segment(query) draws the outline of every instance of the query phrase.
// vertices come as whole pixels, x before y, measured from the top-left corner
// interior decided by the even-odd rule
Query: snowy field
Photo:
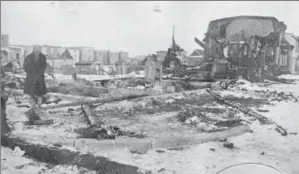
[[[262,108],[270,111],[261,114],[274,121],[278,124],[287,129],[290,134],[287,136],[282,136],[274,130],[276,128],[272,125],[260,125],[257,121],[250,125],[253,132],[229,139],[234,145],[233,149],[224,148],[222,142],[211,142],[202,144],[188,148],[179,150],[168,150],[164,149],[159,151],[155,150],[150,150],[145,154],[133,154],[127,149],[123,149],[110,151],[105,154],[99,154],[110,158],[121,163],[133,165],[141,168],[150,170],[154,173],[188,174],[196,174],[200,173],[207,174],[214,174],[226,167],[244,162],[256,162],[266,164],[280,169],[289,174],[299,174],[299,118],[298,113],[299,103],[291,102],[273,102],[274,105],[267,105]],[[46,164],[33,161],[23,156],[19,153],[15,153],[10,149],[1,147],[1,161],[3,173],[7,174],[24,173],[84,173],[83,169],[72,166],[50,166]],[[267,87],[259,87],[254,84],[245,86],[248,89],[255,90],[257,89],[274,90],[293,93],[293,95],[299,96],[299,76],[288,75],[284,75],[283,78],[292,79],[297,79],[296,84],[273,84]],[[246,93],[241,91],[234,93],[230,91],[223,91],[223,95],[234,95],[240,97],[250,97],[250,91]]]
[[[266,164],[277,168],[290,174],[299,174],[299,134],[291,134],[285,137],[276,132],[273,125],[260,125],[257,121],[250,126],[254,132],[245,134],[241,136],[231,138],[228,140],[234,144],[235,148],[229,149],[223,147],[223,143],[217,142],[212,142],[203,144],[182,150],[163,150],[160,152],[151,149],[147,154],[142,155],[132,154],[128,151],[120,150],[116,150],[106,155],[122,163],[135,165],[144,169],[148,169],[156,173],[189,174],[196,174],[200,173],[209,174],[214,174],[226,167],[245,162],[254,162]],[[287,129],[289,133],[299,133],[299,120],[298,113],[299,103],[287,102],[280,102],[282,103],[277,103],[273,106],[265,106],[264,109],[268,109],[269,113],[263,113],[263,115],[271,119],[282,126]],[[291,92],[295,95],[299,96],[299,81],[297,81],[295,85],[287,84],[275,84],[267,88],[270,90],[277,90],[287,92]],[[283,77],[290,79],[299,79],[299,76],[293,76],[289,75]]]

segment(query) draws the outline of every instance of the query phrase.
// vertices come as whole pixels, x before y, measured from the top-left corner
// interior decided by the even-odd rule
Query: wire
[[[274,167],[266,164],[251,162],[245,162],[247,163],[242,163],[230,166],[223,169],[217,172],[216,174],[218,174],[223,171],[230,168],[237,166],[249,164],[253,164],[266,166],[271,168],[283,174],[288,174],[286,173],[285,172]]]

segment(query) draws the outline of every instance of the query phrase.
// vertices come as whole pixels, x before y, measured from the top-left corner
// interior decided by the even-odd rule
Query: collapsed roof
[[[287,26],[282,23],[284,22],[279,22],[275,17],[255,16],[236,16],[234,17],[225,18],[214,20],[209,23],[208,30],[204,39],[205,42],[208,42],[208,38],[212,37],[221,38],[225,39],[229,41],[241,41],[245,39],[243,38],[247,38],[255,35],[259,36],[264,37],[268,35],[273,32],[278,32],[281,30],[285,30]]]

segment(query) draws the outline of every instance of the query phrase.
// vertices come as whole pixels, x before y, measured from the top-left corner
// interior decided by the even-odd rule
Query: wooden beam
[[[88,105],[98,103],[106,103],[110,102],[126,100],[130,99],[134,99],[142,97],[149,96],[148,94],[132,95],[128,94],[120,97],[114,97],[102,98],[91,101],[83,101],[85,100],[75,102],[60,104],[49,106],[41,107],[39,108],[45,110],[49,109],[53,109],[67,107],[83,105]]]
[[[205,90],[214,97],[220,104],[224,104],[228,106],[232,107],[238,110],[247,115],[257,119],[261,124],[274,124],[276,127],[277,132],[278,132],[283,136],[289,135],[288,134],[287,130],[282,127],[273,121],[271,119],[264,116],[256,112],[249,108],[244,108],[227,100],[219,95],[215,93],[214,93],[210,90]]]

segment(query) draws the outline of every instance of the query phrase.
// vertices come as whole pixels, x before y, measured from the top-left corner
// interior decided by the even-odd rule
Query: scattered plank
[[[53,119],[48,119],[50,120],[37,120],[33,121],[33,125],[46,125],[53,124],[54,120],[53,122]]]
[[[50,106],[40,107],[40,108],[44,110],[60,108],[73,106],[82,105],[87,105],[99,103],[106,103],[118,101],[134,99],[142,97],[148,96],[148,94],[132,95],[128,94],[130,95],[126,95],[119,97],[114,97],[102,98],[91,101],[85,100],[74,102],[62,104],[59,104]]]
[[[232,107],[236,109],[237,109],[243,113],[247,115],[255,118],[262,124],[272,124],[276,125],[276,131],[282,135],[283,136],[287,136],[287,130],[282,127],[273,121],[266,117],[248,108],[243,108],[239,106],[236,104],[230,102],[224,98],[214,93],[210,90],[205,90],[215,98],[218,103],[227,105],[228,106]]]
[[[96,113],[93,113],[90,107],[86,105],[81,105],[81,109],[85,118],[86,121],[90,128],[91,127],[95,124],[95,118],[94,120],[95,115],[94,114]]]

